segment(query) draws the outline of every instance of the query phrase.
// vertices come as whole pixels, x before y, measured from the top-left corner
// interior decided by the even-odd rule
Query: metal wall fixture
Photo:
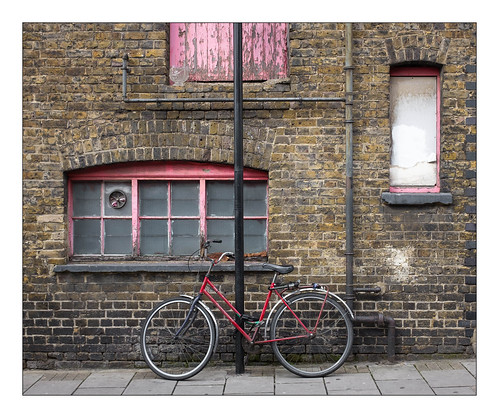
[[[177,102],[182,103],[212,102],[225,103],[234,103],[234,97],[189,97],[185,98],[171,97],[147,98],[129,98],[127,93],[128,87],[128,75],[131,71],[128,65],[129,58],[128,54],[124,54],[122,67],[123,75],[122,98],[124,102],[129,103],[173,103]],[[243,97],[243,102],[345,102],[345,98],[339,97],[251,97],[253,98]]]
[[[205,102],[232,103],[237,107],[236,98],[239,103],[246,102],[341,102],[345,103],[346,176],[346,202],[345,206],[346,220],[346,239],[345,246],[346,268],[346,294],[344,298],[348,306],[352,311],[356,293],[380,293],[380,287],[353,288],[353,260],[354,256],[353,227],[353,99],[354,92],[353,87],[353,69],[352,52],[353,46],[352,23],[346,23],[345,38],[346,44],[345,67],[345,97],[243,97],[242,92],[235,92],[234,97],[189,97],[185,98],[171,97],[149,98],[129,98],[127,92],[127,77],[130,72],[128,65],[129,57],[124,53],[122,67],[123,75],[122,100],[126,103],[197,103]],[[395,321],[391,316],[377,312],[369,315],[354,315],[354,323],[370,323],[382,327],[387,327],[387,355],[389,360],[395,360]]]

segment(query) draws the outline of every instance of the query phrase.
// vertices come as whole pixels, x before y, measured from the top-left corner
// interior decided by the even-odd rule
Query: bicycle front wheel
[[[215,344],[215,325],[208,311],[201,305],[197,303],[191,313],[192,299],[179,297],[162,302],[152,310],[145,321],[141,333],[141,349],[145,362],[156,374],[163,378],[173,380],[182,380],[193,376],[201,371],[209,361],[214,350]]]
[[[280,363],[288,370],[302,377],[323,377],[338,369],[345,361],[350,353],[353,342],[353,327],[349,316],[337,301],[319,292],[306,292],[286,299],[288,306],[284,304],[278,309],[271,323],[270,331],[271,339],[275,340],[272,344],[273,351]]]

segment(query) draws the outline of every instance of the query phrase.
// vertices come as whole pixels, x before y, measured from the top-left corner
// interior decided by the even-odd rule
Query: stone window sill
[[[452,193],[401,193],[383,192],[381,197],[383,202],[392,205],[420,205],[439,204],[448,205],[452,204]]]
[[[63,265],[58,265],[54,267],[54,273],[136,273],[140,272],[153,273],[188,273],[207,272],[209,265],[208,263],[190,263],[190,264],[179,262],[171,263],[165,262],[161,263],[157,262],[98,262],[70,263]],[[267,272],[271,270],[263,268],[263,263],[256,263],[246,263],[244,267],[244,272]],[[215,267],[214,272],[235,272],[235,267],[234,263],[221,263]]]

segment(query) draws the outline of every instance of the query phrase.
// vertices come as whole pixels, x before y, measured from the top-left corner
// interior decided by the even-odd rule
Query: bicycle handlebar
[[[222,243],[222,240],[208,240],[203,244],[203,248],[207,248],[206,249],[210,247],[212,243]]]
[[[215,264],[218,264],[224,257],[235,258],[235,257],[234,253],[230,252],[225,252],[221,254],[221,255],[218,259]]]
[[[222,253],[218,259],[219,260],[212,260],[213,264],[218,264],[224,257],[235,258],[235,257],[234,253],[230,252],[226,252]],[[222,240],[208,240],[203,244],[203,248],[206,249],[207,249],[212,245],[210,244],[215,243],[219,244],[222,243]]]

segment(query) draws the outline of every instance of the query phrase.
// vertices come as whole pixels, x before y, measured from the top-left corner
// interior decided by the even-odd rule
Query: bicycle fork
[[[188,324],[193,322],[197,315],[196,307],[197,303],[201,298],[202,294],[200,294],[194,298],[192,302],[188,313],[183,323],[179,329],[174,335],[174,339],[176,339],[183,335],[183,333],[187,330],[189,326]],[[192,317],[192,322],[191,320]]]

